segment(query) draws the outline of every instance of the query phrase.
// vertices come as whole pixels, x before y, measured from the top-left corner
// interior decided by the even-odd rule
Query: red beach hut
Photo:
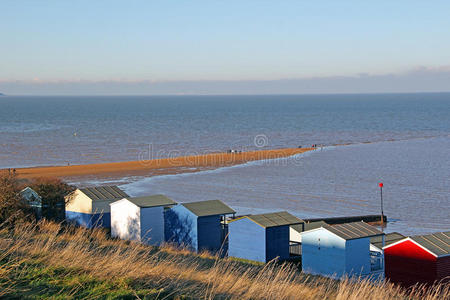
[[[435,282],[450,282],[450,232],[443,232],[434,234],[409,237],[384,247],[385,263],[385,271],[386,279],[406,287],[411,286],[417,283],[422,284],[431,284]]]

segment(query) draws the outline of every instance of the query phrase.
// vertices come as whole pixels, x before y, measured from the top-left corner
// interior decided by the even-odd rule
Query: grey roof
[[[450,255],[450,231],[445,232],[441,232],[427,235],[421,235],[409,237],[413,240],[433,253],[438,256],[445,256]]]
[[[385,234],[385,246],[389,245],[405,238],[406,237],[397,232],[395,232],[391,233]],[[374,236],[370,238],[370,242],[375,246],[380,249],[382,249],[383,245],[382,244],[382,236],[378,235],[379,236]]]
[[[315,221],[311,222],[305,223],[305,231],[306,231],[318,228],[323,227],[327,225],[329,225],[324,221]]]
[[[25,200],[30,201],[42,201],[42,199],[41,197],[36,191],[29,187],[26,187],[19,192],[20,194]]]
[[[346,240],[356,239],[361,238],[370,237],[378,235],[382,235],[385,234],[374,227],[366,223],[361,221],[362,222],[343,223],[345,224],[330,225],[322,226],[331,232]]]
[[[305,222],[304,225],[292,225],[291,228],[292,228],[298,232],[300,232],[312,230],[317,228],[324,227],[328,225],[325,221],[313,221],[311,222]],[[304,230],[302,230],[303,228],[304,226]]]
[[[20,195],[23,200],[29,205],[34,208],[38,208],[42,206],[42,197],[35,191],[31,188],[29,187],[27,187],[20,191]]]
[[[145,196],[141,197],[128,197],[127,200],[128,200],[136,205],[140,207],[151,207],[164,206],[168,206],[177,204],[176,202],[169,198],[164,195],[158,195]]]
[[[261,226],[266,228],[271,227],[283,226],[288,225],[292,225],[304,223],[304,221],[300,219],[285,211],[280,212],[268,213],[263,214],[245,216]]]
[[[296,231],[300,233],[301,232],[303,232],[304,225],[302,224],[296,224],[289,226]]]
[[[130,196],[116,186],[100,186],[98,187],[81,188],[80,191],[87,195],[89,198],[95,201],[99,201],[116,200],[121,199]]]
[[[206,200],[208,201],[203,201],[186,203],[182,203],[183,206],[199,217],[217,215],[233,214],[236,213],[234,210],[219,200]]]

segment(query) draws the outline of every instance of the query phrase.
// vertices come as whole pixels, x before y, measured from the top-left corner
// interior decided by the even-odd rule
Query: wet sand
[[[241,164],[251,161],[272,159],[286,157],[312,150],[314,148],[286,148],[282,149],[262,150],[237,153],[214,153],[192,156],[186,156],[158,159],[134,161],[96,164],[62,166],[19,168],[15,170],[19,178],[30,179],[40,177],[56,177],[64,179],[90,179],[121,178],[131,176],[149,176],[169,174],[174,174],[198,171],[226,166]]]

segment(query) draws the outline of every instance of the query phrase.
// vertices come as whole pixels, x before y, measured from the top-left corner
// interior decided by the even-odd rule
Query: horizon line
[[[148,97],[153,96],[157,97],[162,96],[176,96],[180,97],[187,96],[299,96],[342,95],[398,95],[405,94],[403,95],[412,94],[445,94],[450,93],[450,90],[446,91],[430,91],[400,92],[341,92],[305,93],[256,93],[252,94],[248,93],[243,94],[243,93],[230,94],[226,93],[221,94],[209,93],[202,94],[200,93],[196,94],[196,93],[191,94],[187,93],[177,93],[155,94],[7,94],[0,92],[0,97],[70,97],[120,97],[124,96],[141,97]]]

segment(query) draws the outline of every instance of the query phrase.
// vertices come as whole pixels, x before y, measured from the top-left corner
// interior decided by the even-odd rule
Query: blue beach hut
[[[229,243],[228,254],[229,256],[262,262],[267,262],[276,258],[283,260],[290,258],[291,234],[291,226],[296,227],[300,231],[302,230],[304,221],[285,211],[279,212],[245,216],[229,222]]]
[[[167,241],[181,246],[185,246],[195,251],[207,250],[212,252],[216,252],[220,250],[226,251],[226,244],[227,226],[226,215],[235,214],[234,210],[219,200],[209,200],[199,202],[183,203],[175,206],[165,212],[166,216],[165,234]]]
[[[73,223],[88,228],[97,227],[110,227],[110,203],[130,196],[116,186],[101,186],[99,187],[91,187],[78,189],[66,197],[66,220]]]
[[[140,241],[152,245],[159,245],[165,241],[164,234],[164,210],[176,204],[173,200],[163,195],[153,195],[141,197],[130,197],[121,199],[110,204],[111,208],[111,236],[123,239]]]

